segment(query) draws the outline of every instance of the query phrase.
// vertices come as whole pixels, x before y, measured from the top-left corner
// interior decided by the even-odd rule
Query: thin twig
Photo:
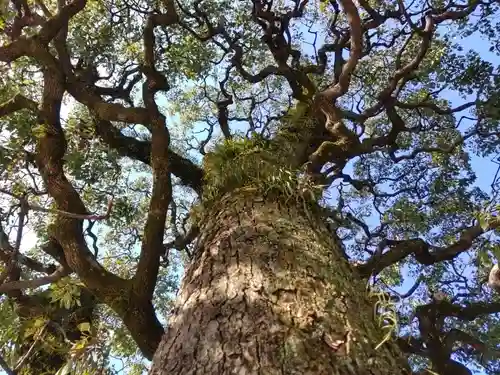
[[[37,344],[46,328],[48,324],[47,322],[36,335],[34,340],[27,352],[20,358],[15,366],[14,370],[15,372],[13,373],[17,373],[22,367],[29,357],[33,351],[36,344]]]
[[[0,276],[0,288],[16,265],[18,256],[19,254],[22,237],[24,226],[24,222],[28,211],[26,203],[24,200],[21,200],[21,207],[19,215],[16,240],[14,250],[5,269]]]
[[[34,204],[28,204],[29,209],[36,211],[51,213],[56,213],[66,217],[77,219],[86,220],[91,220],[95,221],[104,220],[109,218],[113,204],[113,200],[110,198],[108,205],[106,213],[104,215],[86,214],[78,214],[65,211],[56,209],[48,209],[38,205]]]
[[[113,203],[112,199],[109,200],[106,212],[104,215],[86,214],[78,214],[65,211],[57,209],[49,209],[36,204],[32,204],[28,202],[25,197],[13,193],[5,189],[0,188],[0,192],[11,196],[21,201],[21,207],[24,203],[28,210],[41,211],[39,212],[54,213],[59,214],[63,216],[76,219],[97,221],[102,220],[109,218],[112,209]]]
[[[29,280],[17,280],[1,284],[0,287],[0,293],[8,292],[14,290],[19,290],[23,289],[34,288],[45,285],[53,283],[61,279],[69,274],[69,272],[64,266],[59,266],[53,273],[47,276]]]

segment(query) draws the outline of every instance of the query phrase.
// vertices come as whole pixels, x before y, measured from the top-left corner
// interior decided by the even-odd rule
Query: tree
[[[498,253],[498,178],[488,191],[478,163],[485,163],[499,152],[500,8],[496,0],[441,1],[252,1],[38,0],[12,0],[1,5],[0,166],[1,200],[0,260],[5,264],[1,279],[2,368],[9,373],[86,373],[112,371],[112,356],[128,359],[128,373],[145,371],[135,349],[152,362],[151,374],[225,373],[348,374],[405,374],[432,371],[439,374],[468,374],[479,368],[490,373],[498,372],[499,300],[493,289],[484,286]],[[28,233],[37,240],[32,249],[23,238]],[[499,279],[493,271],[490,285],[495,287]]]

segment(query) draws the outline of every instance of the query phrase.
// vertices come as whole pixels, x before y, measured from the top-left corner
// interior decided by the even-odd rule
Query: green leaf
[[[78,329],[82,332],[90,332],[90,323],[88,322],[83,322],[78,325]]]
[[[70,374],[73,364],[74,363],[70,360],[62,367],[56,372],[56,375],[66,375]]]

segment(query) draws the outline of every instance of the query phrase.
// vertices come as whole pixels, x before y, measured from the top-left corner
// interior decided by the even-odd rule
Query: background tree
[[[145,372],[143,357],[154,361],[152,374],[227,373],[243,367],[248,373],[363,373],[407,373],[406,356],[414,372],[429,369],[440,374],[500,371],[498,352],[500,303],[492,288],[485,285],[498,253],[498,179],[489,160],[499,153],[500,13],[498,1],[345,1],[230,1],[14,0],[0,4],[0,139],[0,259],[4,267],[0,277],[0,363],[6,373],[101,373],[117,371],[116,357],[123,361],[128,374]]]

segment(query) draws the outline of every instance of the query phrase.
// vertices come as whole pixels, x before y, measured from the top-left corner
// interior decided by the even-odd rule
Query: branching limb
[[[148,124],[152,135],[151,148],[151,163],[153,178],[152,194],[148,211],[137,269],[133,279],[133,288],[136,294],[142,298],[151,299],[156,285],[162,251],[167,213],[172,197],[172,187],[168,149],[170,145],[170,135],[166,123],[165,117],[159,110],[154,98],[156,93],[161,90],[168,90],[169,86],[165,77],[158,72],[155,67],[155,54],[154,50],[155,42],[154,29],[158,24],[154,17],[150,16],[144,30],[144,69],[146,76],[146,81],[143,86],[143,99],[149,114]],[[166,26],[177,22],[178,18],[175,8],[171,7],[169,14],[165,15],[162,25]]]
[[[38,140],[35,159],[50,196],[54,199],[61,212],[88,216],[88,212],[79,195],[64,174],[63,163],[63,158],[66,151],[66,140],[60,122],[60,110],[64,88],[60,86],[63,81],[60,70],[44,69],[44,80],[43,99],[39,119],[44,131]],[[104,290],[124,287],[123,280],[117,276],[104,269],[93,257],[83,237],[82,218],[76,218],[71,215],[59,214],[56,225],[52,226],[50,235],[54,237],[64,250],[64,256],[71,270],[75,271],[82,279],[88,287],[94,290]]]
[[[70,19],[82,10],[83,10],[88,0],[74,0],[68,4],[64,6],[59,10],[58,14],[48,20],[42,27],[36,38],[36,41],[45,45],[54,39],[61,29],[67,26]]]
[[[479,317],[483,315],[495,314],[500,312],[500,302],[490,302],[492,303],[480,302],[468,303],[463,306],[457,304],[453,304],[447,301],[441,301],[436,305],[437,313],[443,317],[451,317],[459,319],[468,321],[472,321]]]
[[[413,254],[416,260],[423,265],[429,265],[444,261],[453,259],[461,253],[469,250],[475,240],[480,236],[486,232],[500,227],[500,220],[493,218],[484,229],[478,224],[469,228],[462,232],[458,241],[446,247],[435,247],[420,239],[403,240],[399,241],[393,240],[386,240],[386,246],[389,246],[390,250],[383,254],[372,257],[365,263],[357,266],[360,273],[365,277],[367,277],[373,274],[377,274],[387,267],[400,261],[407,257],[408,255]]]
[[[447,343],[445,338],[447,333],[443,331],[443,326],[446,314],[443,314],[441,307],[446,306],[452,306],[447,300],[434,300],[430,303],[425,305],[421,305],[416,308],[415,315],[417,316],[422,340],[424,341],[428,356],[432,364],[432,370],[444,375],[470,375],[471,373],[467,367],[452,359],[453,345],[444,345]]]
[[[21,94],[16,94],[13,98],[6,102],[0,105],[0,117],[13,113],[22,109],[37,110],[38,104],[34,101],[26,97]]]
[[[19,280],[7,282],[0,285],[0,293],[4,293],[9,292],[14,290],[33,289],[45,285],[53,283],[59,280],[68,275],[69,275],[70,271],[63,266],[59,266],[54,273],[50,275],[30,280]]]
[[[363,30],[359,13],[353,1],[349,0],[340,0],[341,5],[343,8],[347,18],[350,28],[350,53],[348,61],[344,65],[337,83],[334,86],[327,89],[322,93],[329,100],[334,100],[345,94],[349,88],[352,74],[354,71],[362,54],[362,42]]]
[[[457,329],[451,329],[446,335],[444,340],[444,344],[448,347],[453,348],[457,342],[468,345],[481,354],[481,362],[486,362],[499,353],[493,351],[485,344],[480,340],[461,330]]]
[[[391,78],[388,85],[379,93],[377,103],[363,111],[362,116],[365,118],[369,118],[378,112],[385,102],[393,93],[396,89],[399,83],[408,77],[411,73],[417,69],[424,58],[430,46],[435,27],[434,19],[429,14],[425,18],[425,28],[420,34],[422,35],[422,39],[419,50],[415,57],[404,66],[396,70],[394,74]]]
[[[100,119],[96,119],[96,133],[104,142],[117,151],[120,155],[129,157],[140,161],[146,164],[151,165],[151,160],[150,156],[151,150],[151,143],[123,135],[110,121]],[[171,150],[169,150],[168,155],[171,172],[180,179],[183,184],[189,186],[198,193],[200,194],[202,189],[203,174],[203,170],[191,161],[179,155]]]
[[[483,1],[477,0],[473,0],[468,2],[467,6],[462,6],[463,9],[459,10],[452,10],[448,8],[443,12],[437,14],[433,16],[434,19],[437,24],[449,20],[455,20],[463,18],[473,13],[482,2]],[[461,7],[458,5],[454,5],[458,8]],[[437,12],[431,12],[435,14]]]
[[[74,0],[74,1],[60,9],[59,13],[45,22],[38,33],[27,38],[22,36],[7,45],[0,47],[0,61],[11,63],[22,56],[27,54],[30,55],[34,46],[37,44],[47,45],[57,34],[61,28],[67,25],[68,21],[85,7],[86,3],[86,0]]]
[[[150,164],[150,150],[151,146],[150,142],[138,140],[124,135],[108,121],[100,119],[96,119],[96,134],[107,144],[118,151],[122,155]],[[172,173],[180,179],[182,183],[194,189],[197,193],[201,193],[201,188],[203,176],[202,170],[191,161],[170,150],[169,151],[169,157]],[[34,111],[38,111],[37,103],[19,94],[13,98],[0,106],[0,117],[4,116],[19,110],[26,108]],[[79,215],[71,217],[87,219]],[[31,209],[38,209],[33,204]],[[70,216],[75,214],[67,213]],[[89,218],[88,220],[97,220]],[[104,216],[102,219],[108,218]]]

